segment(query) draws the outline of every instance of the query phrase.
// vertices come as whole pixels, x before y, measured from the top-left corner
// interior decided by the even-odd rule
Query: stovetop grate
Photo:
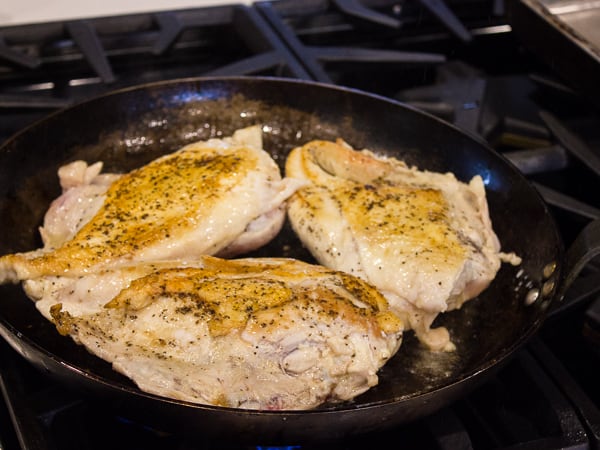
[[[401,442],[409,448],[421,448],[425,450],[486,449],[540,449],[594,449],[600,443],[598,429],[598,409],[587,401],[585,394],[576,391],[578,386],[540,340],[535,339],[528,349],[521,352],[486,383],[463,399],[417,422],[337,445],[309,446],[290,443],[287,447],[311,449],[332,448],[356,449],[377,445],[383,446],[390,442]],[[59,449],[64,450],[98,450],[108,448],[116,450],[135,448],[157,449],[211,449],[234,448],[217,443],[192,441],[167,431],[152,429],[131,419],[114,415],[102,402],[86,398],[59,385],[33,369],[3,343],[0,351],[4,362],[1,377],[1,385],[4,395],[4,403],[0,411],[2,430],[15,429],[15,436],[0,433],[0,443],[3,449],[14,449],[17,438],[23,450]],[[245,444],[243,448],[271,448],[268,443],[257,442],[256,445]],[[552,365],[552,370],[558,380],[550,379],[547,365]]]
[[[0,28],[0,141],[4,140],[15,131],[41,118],[51,111],[120,88],[170,79],[200,76],[261,75],[308,79],[309,75],[255,9],[242,5],[203,8],[72,21],[36,24]]]

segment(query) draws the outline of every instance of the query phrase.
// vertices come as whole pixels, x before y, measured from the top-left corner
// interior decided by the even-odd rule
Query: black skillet
[[[398,354],[380,372],[380,384],[351,402],[325,405],[312,411],[251,411],[191,404],[146,394],[67,337],[61,337],[16,284],[0,286],[0,334],[26,359],[45,372],[106,402],[114,411],[170,431],[183,431],[208,439],[236,440],[251,443],[293,443],[343,439],[387,428],[427,415],[466,394],[496,369],[539,329],[551,304],[557,302],[583,264],[598,251],[598,225],[592,222],[566,258],[554,221],[537,192],[510,163],[482,143],[442,121],[396,102],[352,90],[307,82],[265,78],[187,79],[147,85],[112,93],[53,114],[10,139],[0,150],[0,254],[30,250],[40,246],[37,229],[51,200],[59,194],[57,167],[71,160],[105,161],[105,171],[126,171],[191,141],[229,134],[240,127],[261,123],[265,133],[265,146],[282,166],[288,150],[313,138],[332,139],[342,137],[356,148],[367,148],[395,156],[424,169],[453,172],[464,181],[479,173],[485,181],[493,224],[505,251],[516,252],[524,260],[520,267],[504,265],[494,282],[479,298],[467,303],[461,310],[440,316],[437,323],[448,326],[458,351],[451,353],[432,353],[423,349],[409,332]],[[254,255],[290,256],[313,261],[286,224],[280,236]],[[528,305],[537,292],[538,300]]]

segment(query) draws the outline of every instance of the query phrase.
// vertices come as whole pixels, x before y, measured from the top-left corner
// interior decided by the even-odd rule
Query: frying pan
[[[37,229],[51,200],[60,194],[56,173],[59,166],[71,160],[104,161],[106,171],[126,171],[192,141],[231,134],[235,129],[255,124],[263,125],[265,147],[282,167],[289,150],[310,140],[343,138],[353,146],[392,155],[422,169],[453,172],[462,181],[480,173],[486,185],[492,222],[505,251],[515,252],[524,260],[519,268],[505,263],[488,289],[460,310],[440,315],[436,324],[448,327],[458,350],[450,353],[433,353],[424,349],[408,331],[401,349],[380,372],[380,384],[350,402],[326,405],[311,411],[253,411],[193,404],[147,394],[68,338],[60,336],[53,326],[40,315],[18,285],[0,285],[0,333],[13,348],[36,367],[72,387],[101,399],[115,411],[167,431],[187,432],[192,437],[266,444],[341,440],[406,423],[435,411],[469,392],[496,370],[540,328],[552,304],[559,302],[568,286],[586,262],[598,252],[598,224],[591,223],[566,255],[553,218],[544,202],[531,185],[508,161],[475,138],[427,114],[400,103],[363,92],[316,83],[263,77],[199,78],[156,83],[114,92],[54,113],[9,139],[0,150],[0,254],[27,251],[41,246]],[[269,244],[249,256],[288,256],[314,262],[286,223],[281,233]]]

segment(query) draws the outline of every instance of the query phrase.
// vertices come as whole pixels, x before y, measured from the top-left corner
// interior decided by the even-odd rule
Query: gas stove
[[[295,1],[281,0],[223,5],[0,26],[0,142],[53,111],[112,90],[155,81],[198,76],[231,75],[261,75],[312,80],[356,88],[405,102],[439,117],[486,141],[488,145],[503,154],[531,180],[551,209],[567,247],[587,223],[600,217],[599,179],[600,117],[594,98],[531,48],[513,28],[519,8],[502,1],[457,1],[321,0]],[[600,446],[600,391],[596,378],[600,360],[600,265],[593,259],[568,291],[565,307],[551,315],[539,334],[490,380],[456,402],[421,420],[338,445],[348,449],[388,445],[392,442],[423,449],[507,449],[511,448],[594,449]],[[12,450],[131,448],[163,449],[230,448],[218,442],[198,442],[121,415],[33,369],[5,343],[1,344],[0,375],[3,399],[0,409],[0,448]],[[267,443],[257,442],[244,448],[266,448]],[[291,442],[284,448],[311,448]]]

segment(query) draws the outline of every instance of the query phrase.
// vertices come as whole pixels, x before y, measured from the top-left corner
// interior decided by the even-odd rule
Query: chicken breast
[[[101,163],[89,165],[80,160],[61,168],[59,174],[64,193],[50,207],[41,230],[44,248],[31,252],[0,256],[0,283],[62,274],[83,275],[106,268],[129,265],[133,263],[192,257],[204,254],[231,256],[258,248],[278,233],[285,219],[285,201],[300,185],[294,180],[282,179],[279,168],[267,152],[262,149],[261,129],[257,126],[237,131],[232,137],[193,143],[124,175],[100,174]]]
[[[67,335],[96,355],[112,363],[114,369],[128,376],[144,391],[171,398],[205,404],[248,409],[273,410],[302,410],[316,407],[326,401],[334,402],[352,399],[378,383],[377,371],[399,349],[404,323],[389,310],[387,301],[373,286],[351,275],[290,259],[265,258],[226,260],[207,256],[192,262],[165,262],[139,265],[130,269],[111,269],[102,276],[113,276],[119,286],[118,292],[97,291],[98,296],[113,297],[100,311],[89,314],[73,306],[77,300],[39,287],[38,293],[47,297],[38,299],[50,305],[50,314],[60,332]],[[79,285],[85,278],[62,277],[62,288],[70,287],[71,292],[85,292]]]
[[[518,258],[500,253],[500,243],[492,228],[482,179],[476,175],[468,184],[458,181],[452,173],[437,173],[410,168],[397,159],[378,156],[367,150],[357,151],[341,140],[336,142],[314,141],[293,150],[286,161],[286,176],[308,180],[311,184],[297,191],[289,200],[288,215],[293,228],[304,244],[319,262],[328,267],[355,275],[372,283],[384,294],[395,312],[405,316],[408,326],[414,330],[421,341],[434,350],[453,350],[453,346],[446,328],[430,328],[438,313],[458,308],[467,300],[474,298],[490,284],[505,259],[518,263]]]

